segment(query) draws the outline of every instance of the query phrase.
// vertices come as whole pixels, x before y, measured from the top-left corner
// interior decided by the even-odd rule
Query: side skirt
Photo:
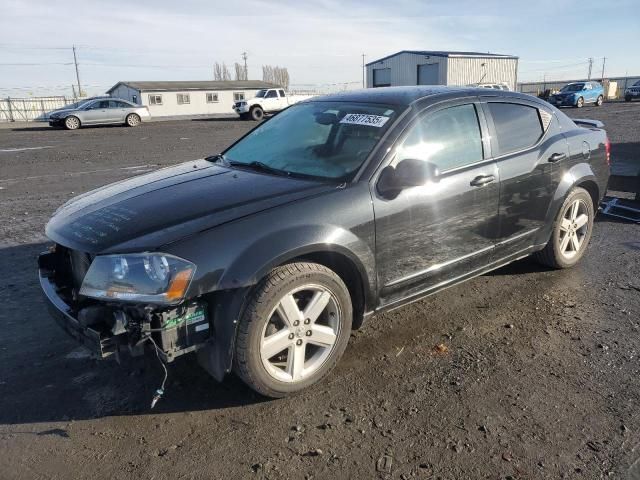
[[[487,273],[502,267],[508,264],[528,256],[532,253],[543,248],[545,244],[528,247],[513,254],[490,263],[483,267],[445,281],[425,289],[417,293],[384,305],[379,307],[373,312],[367,312],[364,319],[368,320],[375,314],[391,311],[422,299],[445,289],[459,284],[465,281]]]

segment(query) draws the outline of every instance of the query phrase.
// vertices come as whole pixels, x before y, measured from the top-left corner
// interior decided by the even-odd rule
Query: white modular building
[[[366,64],[366,83],[368,87],[426,85],[455,85],[459,86],[485,84],[506,84],[510,90],[516,90],[518,60],[517,56],[490,53],[470,52],[436,51],[414,51],[404,50]]]
[[[234,114],[233,105],[236,101],[252,98],[258,90],[268,88],[278,88],[277,86],[266,82],[254,80],[245,81],[122,81],[110,88],[107,92],[110,96],[127,100],[137,104],[147,106],[152,117],[193,115]]]

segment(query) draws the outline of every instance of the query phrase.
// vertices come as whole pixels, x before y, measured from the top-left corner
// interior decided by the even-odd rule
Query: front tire
[[[264,117],[264,113],[263,109],[259,106],[255,106],[251,108],[250,113],[252,120],[257,121],[261,121]]]
[[[78,117],[72,116],[70,116],[65,119],[64,124],[65,128],[68,130],[75,130],[81,127],[81,123]]]
[[[592,198],[586,190],[580,187],[576,187],[572,190],[563,203],[555,220],[551,237],[544,249],[534,254],[534,258],[541,264],[558,269],[568,268],[577,264],[584,254],[588,245],[592,233],[594,217],[594,208]]]
[[[129,114],[128,114],[125,120],[125,124],[130,127],[134,127],[139,125],[141,123],[141,119],[137,114],[133,113]]]
[[[584,99],[583,97],[579,97],[576,103],[576,107],[578,108],[582,108],[584,105]]]
[[[599,107],[600,106],[603,104],[603,97],[601,94],[597,99],[595,105]]]
[[[352,303],[347,287],[335,272],[319,264],[302,262],[288,264],[275,268],[257,285],[249,297],[247,305],[240,319],[235,346],[234,371],[250,388],[263,395],[276,398],[297,392],[318,382],[333,369],[346,348],[350,334],[352,322]]]

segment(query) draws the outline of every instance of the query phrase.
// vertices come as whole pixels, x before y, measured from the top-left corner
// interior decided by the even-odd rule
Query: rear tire
[[[576,103],[576,107],[578,108],[582,108],[584,105],[584,99],[583,97],[579,97]]]
[[[544,249],[533,254],[534,259],[544,265],[558,269],[569,268],[577,264],[584,254],[588,245],[593,230],[594,212],[593,201],[589,193],[581,187],[576,187],[568,195],[558,213],[555,220],[551,237]]]
[[[252,120],[257,121],[261,121],[264,117],[264,113],[263,109],[259,106],[255,106],[251,108],[250,113]]]
[[[597,99],[595,105],[599,107],[600,106],[603,104],[603,97],[601,94]]]
[[[81,127],[81,123],[78,117],[74,116],[70,116],[65,119],[64,124],[65,128],[68,130],[75,130]]]
[[[137,114],[133,113],[129,114],[128,114],[125,120],[125,124],[130,127],[134,127],[139,125],[141,123],[141,119]]]
[[[287,264],[273,269],[255,288],[248,298],[248,303],[240,318],[235,346],[234,371],[250,388],[265,396],[277,398],[297,392],[318,382],[332,370],[345,350],[349,339],[352,323],[352,304],[347,287],[335,272],[319,264],[302,262]]]

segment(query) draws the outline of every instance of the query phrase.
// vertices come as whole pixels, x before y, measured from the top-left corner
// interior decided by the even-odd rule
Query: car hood
[[[62,115],[77,111],[76,109],[63,109],[59,110],[56,110],[49,113],[49,116],[54,115]]]
[[[228,168],[202,159],[163,169],[103,187],[72,199],[57,210],[46,226],[46,235],[55,242],[70,248],[93,254],[153,250],[182,238],[227,222],[307,197],[334,190],[335,186],[322,183]]]

